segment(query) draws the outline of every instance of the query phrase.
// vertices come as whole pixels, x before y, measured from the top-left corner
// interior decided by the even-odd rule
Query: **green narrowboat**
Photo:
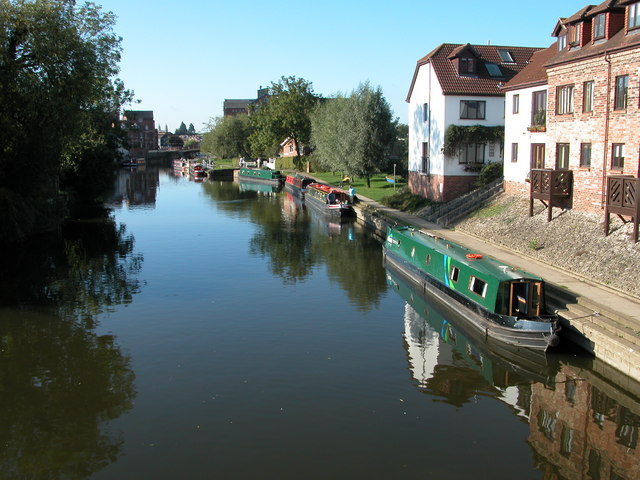
[[[424,291],[394,268],[385,268],[387,285],[403,299],[407,305],[403,310],[403,315],[405,327],[404,342],[409,358],[410,368],[418,381],[425,381],[430,374],[437,375],[435,368],[430,372],[424,371],[427,365],[435,366],[432,359],[437,358],[433,351],[433,346],[440,350],[438,343],[445,344],[455,353],[453,357],[463,362],[456,361],[457,365],[479,371],[490,383],[495,383],[499,378],[505,382],[504,386],[529,382],[533,379],[537,382],[546,384],[549,378],[555,378],[557,363],[549,360],[544,351],[525,348],[519,348],[500,342],[485,339],[480,331],[471,327],[457,307],[455,302],[442,302],[429,293]]]
[[[447,301],[454,300],[464,309],[466,318],[487,338],[491,337],[511,345],[543,350],[559,345],[559,330],[558,317],[548,312],[545,303],[544,281],[539,277],[483,256],[457,244],[413,227],[389,227],[383,249],[385,264],[394,267],[422,288]]]
[[[266,169],[250,168],[244,167],[239,169],[239,178],[246,181],[252,181],[270,183],[279,184],[284,181],[284,176],[277,170]]]

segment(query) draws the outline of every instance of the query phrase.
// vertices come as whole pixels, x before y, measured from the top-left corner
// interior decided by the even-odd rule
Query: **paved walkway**
[[[546,282],[562,287],[576,295],[588,299],[593,308],[597,307],[601,308],[603,315],[606,310],[616,316],[616,320],[637,332],[640,331],[640,301],[636,300],[603,285],[595,283],[571,273],[554,267],[529,257],[524,254],[491,244],[479,238],[461,231],[452,230],[427,221],[417,216],[387,207],[365,197],[358,195],[360,202],[367,204],[389,217],[396,219],[398,223],[410,225],[431,231],[440,236],[487,256],[492,257],[510,265],[515,266],[543,278]],[[601,267],[606,268],[606,264]]]

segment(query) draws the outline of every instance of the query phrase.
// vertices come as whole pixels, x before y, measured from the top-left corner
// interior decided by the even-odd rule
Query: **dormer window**
[[[581,24],[576,24],[570,28],[570,40],[569,42],[571,46],[578,46],[580,43],[580,38]]]
[[[633,4],[629,6],[628,11],[628,30],[640,28],[640,2]]]
[[[460,58],[459,59],[459,73],[462,74],[471,74],[475,73],[475,63],[474,58],[470,58],[462,57]]]
[[[605,13],[596,16],[594,20],[594,40],[601,39],[605,37]]]
[[[567,38],[566,34],[561,34],[563,35],[558,36],[558,50],[561,51],[565,49],[567,45]]]

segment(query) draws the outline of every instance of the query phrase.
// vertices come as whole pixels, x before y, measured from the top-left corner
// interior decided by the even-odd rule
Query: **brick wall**
[[[426,175],[415,172],[409,172],[409,186],[410,190],[413,194],[420,195],[437,202],[445,202],[450,201],[471,191],[476,180],[477,176],[458,176]]]
[[[638,160],[640,123],[639,97],[640,81],[640,48],[623,52],[615,53],[610,56],[610,66],[603,56],[569,64],[552,67],[547,70],[549,87],[547,125],[546,168],[556,168],[556,144],[565,143],[570,144],[569,167],[574,173],[574,196],[573,209],[598,212],[603,208],[606,175],[623,174],[638,175],[639,164]],[[572,114],[556,115],[557,86],[574,84],[574,110]],[[629,75],[627,109],[614,111],[615,78],[621,75]],[[583,83],[594,80],[594,111],[589,113],[583,113]],[[624,144],[624,170],[611,170],[612,146],[615,142]],[[580,167],[581,143],[591,143],[591,166]]]

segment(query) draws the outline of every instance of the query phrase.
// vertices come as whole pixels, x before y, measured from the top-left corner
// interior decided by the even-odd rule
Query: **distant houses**
[[[409,186],[413,192],[438,201],[447,201],[469,190],[477,173],[467,166],[496,161],[504,161],[504,185],[507,192],[526,195],[559,187],[543,183],[549,179],[563,179],[564,206],[581,210],[634,216],[631,206],[638,206],[640,166],[640,2],[631,0],[609,0],[597,5],[587,5],[569,17],[559,19],[551,32],[556,41],[546,49],[443,44],[418,62],[407,99],[409,106]],[[495,126],[505,124],[504,141],[481,140],[469,141],[454,149],[447,145],[447,130],[451,125],[468,126]]]
[[[153,111],[140,111],[128,110],[124,112],[122,119],[122,128],[127,131],[127,141],[129,149],[129,155],[133,158],[145,158],[150,150],[158,150],[158,131],[155,126]]]
[[[223,116],[225,117],[241,115],[248,115],[252,106],[257,104],[268,97],[268,88],[264,88],[260,87],[257,91],[257,98],[253,99],[225,99],[223,105]]]

